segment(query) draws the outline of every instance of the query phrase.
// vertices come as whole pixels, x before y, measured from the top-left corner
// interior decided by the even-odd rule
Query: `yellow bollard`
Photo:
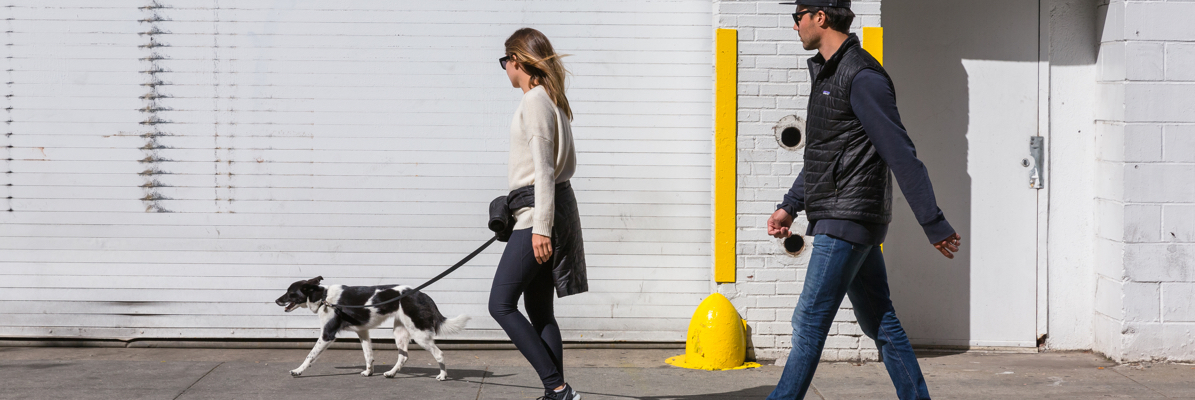
[[[719,293],[714,293],[706,298],[698,307],[691,320],[687,335],[686,354],[668,358],[665,363],[683,368],[709,370],[731,370],[760,367],[758,363],[746,362],[746,341],[745,334],[746,322],[740,316],[728,299]]]

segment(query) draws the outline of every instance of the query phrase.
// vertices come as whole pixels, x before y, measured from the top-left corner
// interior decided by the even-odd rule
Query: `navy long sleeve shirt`
[[[886,77],[875,70],[863,70],[852,80],[851,97],[851,107],[861,122],[868,137],[895,177],[910,205],[915,216],[931,243],[937,243],[950,237],[955,231],[946,220],[937,203],[926,167],[916,156],[916,149],[900,119],[893,91]],[[823,234],[858,244],[877,245],[884,242],[888,228],[887,224],[874,224],[850,220],[824,219],[810,222],[806,235],[812,236]],[[804,208],[804,171],[802,171],[779,207],[794,216]]]

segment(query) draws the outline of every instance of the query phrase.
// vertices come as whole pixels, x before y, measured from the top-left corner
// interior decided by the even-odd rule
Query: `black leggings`
[[[494,278],[489,300],[489,312],[505,331],[518,349],[535,369],[546,389],[552,389],[564,385],[562,357],[562,337],[553,313],[554,287],[550,264],[537,264],[531,243],[532,229],[528,228],[513,232],[506,246]],[[520,296],[524,296],[524,305],[530,321],[518,311],[517,302]]]

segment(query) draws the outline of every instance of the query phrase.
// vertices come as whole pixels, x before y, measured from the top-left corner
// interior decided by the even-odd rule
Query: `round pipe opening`
[[[781,144],[785,146],[790,148],[795,147],[801,144],[802,140],[802,134],[799,128],[793,127],[786,127],[781,133]]]
[[[783,244],[786,251],[787,252],[793,255],[799,254],[805,246],[805,242],[802,236],[798,235],[794,235],[784,240]]]
[[[778,145],[781,149],[793,151],[804,148],[806,139],[803,131],[807,125],[803,118],[793,115],[782,117],[773,128],[774,135]]]

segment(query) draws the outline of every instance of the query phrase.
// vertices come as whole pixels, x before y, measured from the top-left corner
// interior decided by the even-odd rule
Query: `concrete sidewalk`
[[[360,350],[330,350],[301,377],[293,378],[287,374],[306,356],[307,350],[112,348],[0,348],[0,399],[528,399],[543,395],[536,374],[515,350],[445,350],[450,380],[436,382],[437,367],[427,351],[414,350],[404,370],[393,380],[380,375],[393,364],[396,354],[392,346],[379,345],[374,353],[379,362],[372,377],[359,376],[364,361]],[[1195,398],[1195,366],[1158,364],[1117,366],[1097,356],[1088,353],[968,354],[928,354],[920,358],[934,398],[948,399],[1119,398]],[[566,349],[566,379],[589,400],[608,399],[697,400],[766,398],[780,376],[780,367],[770,365],[757,369],[721,372],[694,371],[665,366],[663,360],[684,350],[604,350]],[[809,399],[884,399],[896,397],[881,363],[858,365],[837,363],[820,366]]]

